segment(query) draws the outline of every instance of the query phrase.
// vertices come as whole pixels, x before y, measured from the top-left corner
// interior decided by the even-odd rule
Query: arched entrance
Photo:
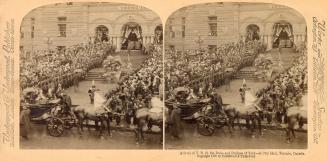
[[[260,34],[260,29],[257,25],[253,24],[251,24],[247,26],[246,31],[247,33],[245,42],[246,40],[246,42],[248,41],[259,40],[260,38],[259,32]]]
[[[155,33],[154,42],[156,44],[162,44],[163,38],[163,29],[162,25],[157,25],[159,26],[156,26],[154,33]]]
[[[294,42],[293,35],[293,30],[292,25],[288,22],[284,21],[280,21],[276,23],[275,23],[273,27],[273,33],[274,37],[273,42],[273,48],[278,48],[276,47],[285,48],[289,48],[293,47]]]
[[[109,38],[108,36],[109,32],[108,28],[107,27],[103,25],[100,25],[96,27],[95,32],[95,40],[94,38],[95,43],[102,42],[108,42]]]
[[[140,50],[142,46],[142,29],[140,25],[134,22],[129,22],[125,24],[124,24],[122,28],[122,41],[121,50],[127,50],[129,40],[130,41],[135,41],[136,43],[131,48],[131,50]]]

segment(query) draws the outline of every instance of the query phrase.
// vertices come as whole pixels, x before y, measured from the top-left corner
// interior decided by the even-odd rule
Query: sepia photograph
[[[308,144],[307,123],[308,94],[307,45],[307,28],[305,18],[294,9],[281,5],[266,3],[243,3],[218,2],[198,4],[182,7],[170,15],[165,24],[164,56],[165,100],[165,149],[189,149],[306,149]]]
[[[160,17],[153,11],[141,6],[121,3],[95,2],[80,3],[76,2],[69,2],[65,3],[58,3],[37,7],[24,16],[20,28],[20,59],[19,63],[20,73],[20,115],[19,119],[20,149],[162,149],[163,143],[163,27]]]
[[[287,0],[279,1],[257,0],[242,1],[224,0],[49,0],[0,0],[0,155],[1,161],[55,161],[59,160],[98,161],[127,161],[131,160],[160,161],[250,161],[325,161],[324,152],[327,146],[327,93],[326,78],[327,53],[327,3],[322,0]]]

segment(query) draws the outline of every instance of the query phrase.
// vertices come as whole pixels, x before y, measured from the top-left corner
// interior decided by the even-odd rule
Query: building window
[[[185,23],[186,25],[186,18],[184,17],[182,17],[182,38],[185,38],[185,33],[186,27]]]
[[[59,33],[59,37],[66,37],[66,24],[58,24]]]
[[[23,39],[24,37],[24,32],[20,32],[20,38]]]
[[[67,30],[66,22],[67,18],[65,17],[58,17],[58,29],[59,33],[58,36],[61,37],[66,37],[66,28]]]
[[[60,54],[64,54],[65,50],[66,50],[66,46],[57,46],[57,52]]]
[[[169,35],[171,38],[175,38],[175,32],[173,30],[173,23],[174,19],[172,17],[169,22],[168,31],[169,29]]]
[[[171,27],[171,38],[175,38],[175,33],[172,28],[172,25]]]
[[[209,36],[213,36],[217,37],[217,16],[209,16],[208,18],[209,32]]]
[[[60,22],[64,22],[68,19],[65,17],[58,17],[58,21]]]
[[[31,18],[31,38],[34,38],[35,24],[35,18]]]
[[[22,46],[20,46],[20,52],[22,53],[24,49],[24,47]]]

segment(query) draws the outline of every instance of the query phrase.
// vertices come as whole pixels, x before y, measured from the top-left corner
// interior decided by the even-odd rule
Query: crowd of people
[[[154,46],[153,48],[138,70],[137,68],[124,77],[119,80],[117,89],[109,91],[105,94],[107,104],[113,112],[113,117],[116,121],[117,125],[121,125],[121,116],[125,115],[126,122],[129,124],[136,124],[136,111],[140,108],[151,108],[151,99],[156,96],[163,100],[163,70],[162,49],[162,45],[159,44]],[[42,66],[32,65],[32,62],[24,62],[25,66],[22,66],[22,72],[21,77],[23,77],[29,81],[33,80],[35,84],[36,82],[49,79],[50,81],[45,84],[38,84],[32,88],[25,88],[22,94],[22,98],[23,108],[26,107],[25,104],[33,104],[42,102],[42,100],[51,100],[59,98],[64,105],[67,101],[66,97],[70,98],[64,91],[64,81],[54,82],[57,80],[51,77],[53,76],[62,77],[58,73],[48,74],[52,72],[42,74],[43,77],[38,77],[33,79],[28,75],[32,73],[36,75],[40,74],[40,71],[50,70],[48,66]],[[107,46],[104,44],[93,44],[95,45],[85,47],[77,46],[81,48],[75,50],[71,49],[66,51],[66,55],[69,54],[75,53],[76,57],[67,55],[65,60],[61,60],[59,55],[57,58],[59,62],[67,61],[69,67],[66,73],[71,73],[76,76],[75,70],[81,69],[85,72],[94,67],[96,67],[91,65],[106,65],[101,63],[105,59]],[[54,66],[60,71],[64,66],[62,65]],[[49,60],[50,64],[55,64],[56,60]],[[114,61],[114,66],[119,66],[118,61]],[[94,94],[91,103],[95,103]],[[73,79],[72,83],[81,81]],[[29,64],[30,63],[31,65],[27,67],[25,63]],[[88,92],[89,94],[96,91],[96,90]],[[44,63],[39,60],[40,65]],[[111,69],[112,66],[106,66]],[[33,72],[34,69],[39,71]],[[97,89],[93,85],[92,88]],[[112,69],[116,70],[115,67]]]
[[[307,60],[307,52],[304,48],[300,53],[301,55],[293,64],[290,68],[279,75],[272,81],[270,83],[267,87],[257,92],[257,96],[262,98],[260,102],[261,106],[268,111],[276,112],[276,119],[278,123],[287,123],[287,115],[289,107],[298,106],[302,106],[302,98],[307,92],[308,85]],[[271,117],[268,117],[268,123],[271,123],[272,119]]]
[[[165,89],[167,92],[168,99],[171,96],[174,89],[181,86],[185,86],[192,89],[198,95],[203,95],[204,91],[203,90],[207,91],[210,86],[217,87],[223,83],[227,83],[233,77],[237,70],[247,65],[251,64],[257,55],[263,48],[264,45],[259,41],[250,41],[245,43],[243,42],[233,43],[229,43],[218,47],[216,52],[211,51],[202,49],[181,51],[165,51],[165,70],[166,82]]]
[[[66,50],[58,52],[42,50],[35,51],[33,54],[33,58],[22,58],[20,62],[20,80],[21,88],[31,87],[35,86],[37,87],[41,87],[47,84],[53,83],[54,80],[56,85],[60,83],[67,87],[72,83],[73,75],[77,73],[81,75],[85,74],[88,70],[94,68],[101,63],[106,55],[107,51],[112,47],[106,43],[98,43],[96,44],[89,44],[85,45],[81,44],[77,44],[69,47]]]
[[[121,70],[122,64],[121,59],[120,61],[119,57],[115,58],[117,57],[113,57],[109,55],[105,61],[104,59],[103,65],[103,69],[104,67],[105,71],[110,72],[116,72]]]
[[[137,109],[142,108],[151,108],[151,99],[156,95],[163,99],[163,73],[162,50],[162,45],[155,45],[153,50],[148,56],[143,63],[140,68],[131,73],[120,80],[119,85],[115,90],[110,91],[106,93],[107,102],[115,113],[125,114],[125,119],[128,124],[135,124],[134,120],[136,116],[135,113]],[[116,115],[116,122],[119,127],[121,120],[120,115]]]
[[[274,64],[274,62],[273,57],[262,54],[261,54],[255,59],[254,64],[254,68],[255,66],[256,70],[255,74],[257,78],[267,78],[265,79],[269,78],[269,74],[272,69],[272,67],[277,64]]]

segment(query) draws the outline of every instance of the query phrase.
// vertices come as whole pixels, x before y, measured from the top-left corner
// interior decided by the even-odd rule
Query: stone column
[[[151,34],[150,36],[150,43],[153,43],[154,39],[154,38]]]
[[[142,42],[144,46],[146,43],[146,36],[143,36]]]
[[[245,42],[246,40],[246,35],[242,35],[242,42]]]
[[[272,35],[268,35],[268,37],[267,42],[268,40],[267,45],[267,50],[271,50],[272,48],[273,40]]]
[[[116,47],[116,52],[119,52],[121,49],[121,41],[122,41],[120,36],[117,36],[116,41],[116,45],[117,49]]]

